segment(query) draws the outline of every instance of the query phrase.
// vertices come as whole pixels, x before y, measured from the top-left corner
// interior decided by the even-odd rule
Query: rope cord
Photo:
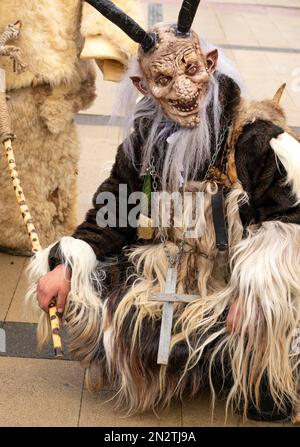
[[[19,21],[14,24],[12,24],[8,25],[4,32],[0,35],[0,47],[3,46],[5,46],[8,41],[15,39],[19,36],[21,23],[20,21]]]

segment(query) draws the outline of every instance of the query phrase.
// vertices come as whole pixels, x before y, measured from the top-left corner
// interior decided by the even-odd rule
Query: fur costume
[[[198,120],[190,119],[194,112],[189,94],[186,102],[171,100],[180,111],[178,120],[169,118],[167,106],[163,109],[155,96],[150,94],[136,105],[132,119],[134,130],[120,146],[110,176],[98,189],[94,196],[93,207],[71,237],[65,237],[36,256],[30,267],[31,288],[27,294],[37,309],[36,284],[40,277],[63,262],[72,272],[70,292],[64,314],[71,352],[87,369],[88,387],[97,389],[107,381],[111,381],[116,392],[116,405],[130,413],[167,407],[173,398],[193,396],[206,385],[210,386],[213,400],[217,392],[226,390],[227,408],[233,407],[246,416],[263,420],[284,419],[298,414],[299,398],[298,394],[299,352],[295,338],[300,322],[300,218],[299,191],[300,151],[299,138],[290,131],[277,98],[260,102],[249,102],[242,98],[238,79],[224,57],[220,55],[215,70],[207,80],[205,95],[197,114]],[[144,170],[153,159],[158,192],[170,187],[172,191],[202,193],[198,202],[200,212],[195,221],[199,236],[190,238],[184,236],[190,223],[185,217],[196,208],[196,198],[189,203],[180,226],[156,227],[152,241],[139,240],[136,228],[123,224],[120,208],[115,226],[100,227],[99,218],[105,206],[99,199],[102,192],[119,198],[120,185],[127,185],[128,194],[142,190]],[[164,290],[170,257],[175,257],[181,243],[183,248],[177,268],[177,293],[197,296],[189,303],[175,303],[168,365],[157,365],[157,357],[163,305],[152,297]],[[221,183],[208,169],[216,146],[221,145],[213,166],[225,175],[225,210],[228,232],[228,248],[226,252],[218,247],[212,205]],[[226,332],[226,318],[230,307],[234,302],[238,304],[241,316],[234,331]],[[39,341],[44,342],[49,336],[47,314],[42,314],[39,326]],[[141,88],[150,88],[142,71],[132,79]],[[157,26],[156,42],[161,42],[159,32],[168,28]],[[208,60],[204,51],[201,43],[203,61]],[[134,207],[129,204],[127,217]],[[224,158],[228,161],[223,172]]]
[[[0,57],[0,66],[5,69],[8,95],[10,99],[8,103],[13,130],[17,137],[14,144],[17,163],[23,186],[42,245],[46,246],[63,235],[72,233],[76,224],[77,176],[79,153],[79,143],[73,117],[77,112],[90,106],[95,98],[95,71],[91,61],[78,59],[85,43],[86,58],[96,58],[101,62],[107,79],[119,79],[120,67],[126,66],[131,55],[135,53],[136,47],[126,35],[118,30],[119,41],[111,43],[111,34],[115,26],[111,24],[89,5],[85,5],[80,1],[61,0],[45,1],[29,0],[24,3],[11,0],[0,0],[0,32],[8,24],[20,19],[23,24],[21,35],[16,45],[20,47],[28,68],[21,74],[14,73],[11,60],[6,57]],[[0,248],[22,254],[30,253],[30,246],[14,196],[5,161],[1,156],[0,163],[0,211]],[[121,7],[138,10],[134,13],[139,17],[140,13],[136,2],[120,0]],[[102,41],[102,47],[98,45],[96,51],[90,48],[90,38],[97,35]],[[117,73],[107,60],[110,54],[118,60]]]

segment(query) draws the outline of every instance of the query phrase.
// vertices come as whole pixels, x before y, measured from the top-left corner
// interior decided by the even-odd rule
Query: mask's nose
[[[176,81],[176,82],[174,86],[178,99],[184,101],[191,101],[196,93],[197,93],[197,88],[195,84],[188,78],[185,76],[180,76]]]

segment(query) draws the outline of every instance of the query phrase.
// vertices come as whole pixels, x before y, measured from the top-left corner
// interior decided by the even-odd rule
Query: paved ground
[[[157,418],[151,414],[127,418],[115,413],[108,401],[111,391],[105,390],[98,396],[91,395],[84,389],[84,372],[77,363],[69,360],[58,361],[52,359],[51,349],[36,354],[34,338],[35,322],[24,315],[23,300],[26,287],[25,270],[27,259],[0,254],[0,327],[6,331],[7,351],[0,359],[0,426],[192,426],[224,425],[224,407],[222,403],[218,404],[214,419],[210,419],[209,398],[205,395],[191,402],[175,403],[171,410]],[[250,97],[256,98],[271,97],[281,82],[288,82],[288,87],[283,102],[291,126],[300,128],[300,0],[281,0],[215,1],[203,0],[194,28],[207,40],[221,47],[236,64],[245,82]],[[112,101],[118,85],[103,82],[99,74],[98,85],[99,96],[92,108],[77,118],[82,148],[79,177],[79,222],[90,203],[91,195],[105,174],[105,169],[113,159],[120,136],[118,128],[106,126],[111,111]],[[149,24],[155,18],[174,21],[181,1],[164,0],[155,4],[150,0],[143,3]],[[228,419],[227,425],[240,426],[244,422],[234,415]],[[256,426],[260,424],[247,422],[247,426]]]

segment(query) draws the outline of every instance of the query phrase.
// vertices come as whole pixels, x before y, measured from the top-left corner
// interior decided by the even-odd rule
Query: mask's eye
[[[172,78],[169,76],[160,76],[156,81],[156,83],[162,86],[166,86],[171,82]]]
[[[186,70],[186,74],[190,76],[191,76],[195,75],[198,71],[198,66],[196,65],[189,65]]]

